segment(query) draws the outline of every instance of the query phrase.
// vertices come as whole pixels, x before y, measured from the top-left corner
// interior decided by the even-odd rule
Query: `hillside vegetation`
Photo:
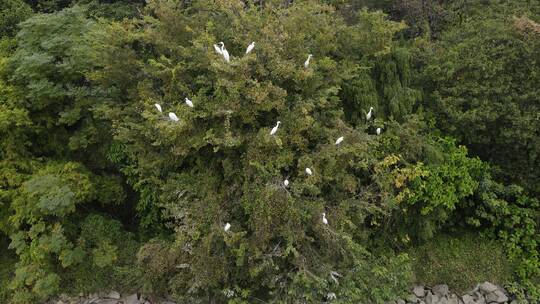
[[[334,303],[380,303],[400,297],[414,284],[446,283],[459,292],[487,279],[505,286],[516,298],[540,301],[540,19],[540,5],[537,1],[429,0],[257,1],[91,0],[0,0],[0,245],[0,303],[40,303],[60,293],[79,294],[113,289],[157,296],[168,295],[180,303],[320,303],[335,297]]]

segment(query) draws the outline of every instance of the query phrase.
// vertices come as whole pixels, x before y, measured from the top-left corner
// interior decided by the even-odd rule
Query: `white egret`
[[[253,49],[255,46],[255,42],[252,42],[247,48],[245,53],[246,55],[250,53]]]
[[[284,187],[288,187],[289,183],[288,179],[285,179],[283,182]]]
[[[372,117],[372,113],[373,107],[370,107],[370,109],[368,113],[366,115],[366,119],[368,122],[371,118]]]
[[[186,98],[185,97],[185,102],[188,106],[192,108],[194,107],[193,103],[190,99]]]
[[[235,294],[236,293],[232,290],[228,289],[224,290],[223,292],[227,298],[230,298],[234,296]]]
[[[224,44],[223,42],[218,43],[221,44],[221,53],[226,61],[229,62],[230,62],[230,57],[228,51],[225,49]]]
[[[308,67],[310,63],[310,59],[311,59],[313,55],[311,54],[309,54],[307,59],[304,64],[304,67],[307,68],[308,68]]]
[[[337,297],[335,293],[331,292],[329,292],[328,294],[327,292],[326,298],[329,300],[335,300]]]
[[[160,104],[156,103],[154,104],[157,109],[161,114],[162,112],[162,108]]]
[[[343,135],[342,137],[340,137],[336,140],[335,145],[338,145],[342,143],[344,139]]]
[[[226,232],[231,228],[231,224],[227,222],[224,227],[224,231]]]
[[[175,113],[171,112],[169,112],[168,115],[171,121],[178,122],[179,120],[179,119]]]
[[[376,130],[376,134],[379,135],[381,134],[381,129],[379,126]]]
[[[337,284],[339,284],[338,279],[338,277],[342,277],[342,275],[335,271],[331,271],[330,274],[331,279]]]
[[[328,225],[328,221],[326,217],[326,215],[323,211],[322,216],[322,221],[324,225]]]
[[[306,173],[311,176],[313,174],[311,169],[307,167],[305,170]]]
[[[223,55],[223,54],[220,47],[219,48],[219,44],[215,44],[213,45],[215,50],[218,54]]]
[[[277,121],[277,123],[275,127],[271,129],[273,130],[270,131],[270,135],[274,135],[277,131],[281,122],[279,121]]]

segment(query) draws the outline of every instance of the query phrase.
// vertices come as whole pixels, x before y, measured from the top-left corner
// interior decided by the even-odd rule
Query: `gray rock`
[[[413,292],[417,297],[421,298],[425,296],[425,290],[424,286],[416,286],[413,288]]]
[[[458,299],[457,295],[453,294],[448,298],[448,304],[459,304],[459,297]]]
[[[449,291],[448,285],[444,284],[439,284],[441,285],[437,285],[432,288],[432,292],[440,298],[448,295]]]
[[[435,296],[431,291],[428,291],[427,296],[426,295],[425,300],[426,304],[437,304],[439,302],[439,298],[436,294]]]
[[[404,300],[400,299],[397,301],[397,304],[406,304],[406,302]]]
[[[485,293],[489,293],[493,292],[499,288],[495,285],[489,282],[485,282],[481,284],[478,287],[481,291]]]
[[[484,296],[482,294],[478,293],[476,293],[476,298],[475,303],[480,304],[485,304],[487,303]]]
[[[486,301],[489,303],[494,303],[492,302],[499,303],[503,303],[507,301],[508,301],[508,297],[501,291],[499,290],[495,290],[495,291],[490,293],[486,295]]]
[[[115,291],[111,291],[107,296],[107,298],[114,299],[119,299],[121,298],[120,293],[119,293]]]
[[[94,303],[99,304],[119,304],[123,303],[121,302],[116,299],[101,299],[99,300],[94,302]]]
[[[448,301],[446,297],[442,297],[442,299],[441,297],[437,303],[438,304],[448,304]]]
[[[470,295],[466,294],[464,295],[463,295],[462,299],[464,303],[465,304],[473,304],[475,303],[474,298]]]
[[[421,300],[414,294],[410,294],[407,298],[408,299],[406,299],[408,303],[417,303]]]
[[[142,304],[141,300],[140,302],[137,295],[138,294],[133,294],[123,299],[123,303],[126,304]]]

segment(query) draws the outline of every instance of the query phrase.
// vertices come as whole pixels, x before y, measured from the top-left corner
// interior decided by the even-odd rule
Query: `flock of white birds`
[[[216,52],[223,57],[226,62],[230,62],[230,56],[223,42],[219,42],[218,44],[214,44],[213,46]],[[271,129],[270,134],[273,137],[277,132],[281,123],[280,121],[277,121],[276,125]],[[178,122],[179,120],[178,116],[173,112],[169,112],[168,115],[170,120],[174,122]],[[308,53],[308,57],[304,63],[304,68],[308,68],[313,55]],[[370,107],[369,111],[365,117],[367,122],[371,119],[373,115],[373,107]],[[252,42],[247,48],[245,54],[249,54],[255,47],[255,42]],[[186,97],[185,100],[186,105],[194,109],[194,104],[190,99]],[[322,222],[324,225],[328,225],[328,221],[326,217],[326,213],[322,212]],[[344,141],[344,137],[342,136],[335,141],[335,145],[338,146]],[[313,175],[313,171],[307,166],[305,169],[306,174],[310,176]],[[160,113],[163,113],[161,105],[155,102],[155,106]],[[224,227],[224,231],[228,231],[231,227],[231,224],[227,222]],[[285,179],[283,182],[283,185],[286,189],[289,185],[289,180]],[[382,130],[379,126],[376,130],[376,134],[380,136]]]

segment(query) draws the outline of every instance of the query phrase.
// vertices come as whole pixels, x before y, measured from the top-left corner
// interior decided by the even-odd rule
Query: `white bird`
[[[218,54],[223,55],[223,54],[220,47],[218,45],[220,44],[215,44],[213,45],[215,50]]]
[[[307,167],[305,170],[306,173],[311,176],[312,174],[312,170],[311,169]]]
[[[224,231],[226,232],[231,228],[231,224],[227,222],[224,227]]]
[[[221,44],[221,53],[226,61],[229,62],[230,62],[230,59],[228,51],[225,49],[224,44],[223,42],[218,43]]]
[[[328,300],[335,300],[337,297],[335,293],[331,292],[328,292],[326,296]]]
[[[193,108],[194,106],[191,100],[187,98],[185,98],[185,102],[189,107]]]
[[[232,290],[228,289],[224,290],[223,292],[227,298],[230,298],[234,296],[235,294],[236,293]]]
[[[381,134],[381,129],[379,126],[376,130],[376,134],[379,135]]]
[[[246,55],[248,54],[252,51],[255,46],[255,42],[253,42],[249,45],[248,46],[245,53]]]
[[[373,107],[370,107],[370,109],[368,113],[366,115],[366,120],[370,121],[369,120],[371,119],[372,115],[372,113]]]
[[[304,64],[304,67],[307,68],[308,68],[310,62],[310,58],[311,59],[313,55],[311,54],[309,54],[307,59]]]
[[[157,109],[161,114],[162,112],[162,108],[160,104],[156,103],[154,104]]]
[[[283,185],[286,187],[288,187],[289,183],[288,179],[286,179],[283,181]]]
[[[342,141],[343,143],[344,137],[343,136],[341,137],[340,137],[336,140],[335,145],[339,145]]]
[[[281,122],[279,121],[277,121],[277,123],[275,127],[271,129],[273,130],[270,131],[270,135],[274,135],[277,131]]]
[[[179,121],[179,119],[175,113],[171,112],[169,112],[168,115],[170,119],[171,120],[177,122]]]
[[[331,279],[337,284],[339,284],[338,277],[342,277],[342,275],[335,271],[331,271],[330,274]]]
[[[328,225],[328,221],[326,217],[326,215],[323,211],[322,216],[322,221],[324,225]]]

